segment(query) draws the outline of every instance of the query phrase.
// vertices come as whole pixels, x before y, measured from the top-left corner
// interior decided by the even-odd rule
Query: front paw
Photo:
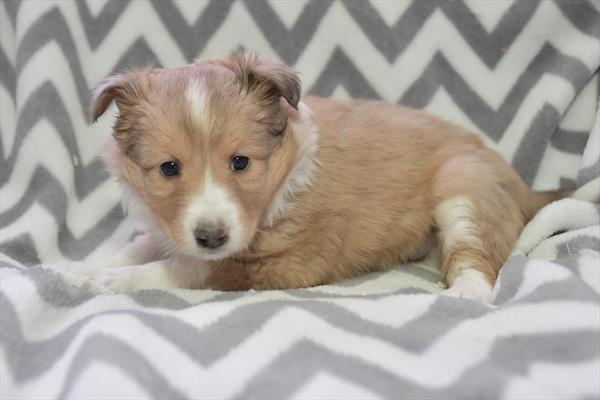
[[[60,265],[60,269],[69,273],[73,275],[89,279],[104,270],[113,268],[113,266],[108,263],[94,262],[80,261],[72,262]]]
[[[114,268],[101,270],[89,280],[89,284],[94,288],[102,292],[119,293],[125,293],[134,291],[138,289],[135,274],[130,268],[125,267],[123,268]]]

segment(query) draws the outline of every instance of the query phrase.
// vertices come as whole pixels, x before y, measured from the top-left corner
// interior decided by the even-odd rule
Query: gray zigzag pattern
[[[589,72],[583,64],[575,59],[560,53],[550,45],[545,45],[524,73],[517,81],[498,110],[492,110],[463,79],[454,69],[441,53],[437,53],[421,75],[402,96],[399,103],[418,108],[425,107],[440,88],[444,88],[456,103],[483,132],[494,140],[499,141],[532,87],[547,73],[554,73],[570,81],[578,92],[587,83],[587,79],[578,79],[574,77],[589,76]],[[557,129],[561,116],[552,105],[546,105],[538,114],[529,130],[524,136],[512,163],[526,183],[531,184],[535,178],[547,146],[551,143],[561,150],[581,154],[587,140],[573,141],[571,138],[563,139],[565,133],[561,131],[557,140],[550,140]],[[380,98],[341,49],[337,48],[333,53],[322,74],[310,91],[317,95],[328,96],[339,86],[346,88],[352,97]],[[549,68],[549,66],[560,64],[560,68]],[[552,112],[552,118],[547,120],[548,112]],[[587,135],[580,137],[587,139]]]
[[[584,66],[546,45],[514,86],[498,111],[491,110],[467,84],[440,53],[436,54],[422,75],[400,99],[401,103],[417,107],[425,105],[440,87],[444,88],[477,125],[493,139],[498,140],[512,119],[528,90],[546,73],[556,73],[570,80],[578,91],[585,82],[571,79],[573,71],[579,77],[589,75]],[[63,16],[56,8],[41,17],[40,22],[27,32],[18,50],[16,72],[3,52],[0,56],[3,67],[2,82],[14,96],[15,84],[19,72],[35,52],[51,40],[57,43],[70,64],[84,114],[89,90],[76,49]],[[79,156],[71,123],[56,91],[49,82],[37,89],[25,104],[17,122],[17,136],[11,154],[1,162],[0,182],[6,182],[12,171],[20,146],[35,122],[42,118],[48,118],[55,127],[72,155]],[[548,104],[537,116],[512,162],[526,182],[531,183],[534,179],[546,147],[548,134],[556,129],[561,115]],[[339,47],[334,52],[310,93],[328,95],[339,85],[344,86],[352,96],[376,98],[380,97]],[[92,47],[98,46],[110,29],[98,31],[100,26],[112,27],[127,7],[128,3],[112,1],[105,6],[98,17],[93,18],[84,2],[77,3],[78,10],[86,27],[86,35]],[[107,177],[99,162],[95,161],[89,165],[76,168],[74,184],[78,198],[84,198],[88,192]],[[190,32],[174,31],[176,26],[185,26],[180,23],[169,27],[175,38],[190,37],[188,33],[197,31],[204,20],[224,20],[231,3],[210,3],[198,20]],[[139,39],[120,59],[115,70],[137,63],[156,62],[156,56],[143,40]],[[432,2],[428,6],[416,1],[402,17],[420,15],[425,20],[438,5],[456,18],[475,18],[463,16],[466,10],[452,11],[441,3]],[[329,7],[329,2],[310,2],[305,8],[290,32],[306,28],[307,21],[319,14],[321,19]],[[25,195],[17,205],[0,216],[0,225],[7,225],[32,204],[33,186],[31,182]],[[263,29],[268,29],[265,17],[272,17],[274,12],[267,2],[246,3],[247,8]],[[284,59],[295,60],[310,38],[310,34],[299,42],[272,42],[274,48],[296,49],[294,53],[281,54]],[[566,149],[576,153],[581,151],[584,141],[560,140],[549,141],[562,150]],[[351,3],[343,3],[368,33],[363,14],[373,15],[374,10],[360,11]],[[156,2],[153,6],[165,15],[175,14],[179,12],[172,2]],[[35,108],[38,99],[47,97],[59,100],[43,102],[54,106],[54,110]],[[274,37],[284,37],[285,26],[275,17],[275,30],[280,33]],[[585,26],[593,26],[594,14],[590,13],[583,28],[589,33],[595,32]],[[62,188],[53,186],[49,179],[47,193],[65,192]],[[188,55],[198,51],[203,46],[200,42],[196,47],[184,46]],[[71,241],[67,248],[78,248],[82,241]],[[575,9],[562,6],[563,12],[572,16]],[[35,28],[42,25],[54,27],[51,32]],[[514,4],[504,17],[519,11]],[[500,21],[494,32],[502,32],[502,25],[508,23]],[[469,42],[473,40],[467,31],[461,32]],[[545,67],[556,64],[562,66],[558,70]],[[23,243],[26,247],[33,242],[25,237]],[[59,222],[60,212],[52,212]],[[78,256],[85,256],[87,252],[79,251]],[[33,249],[28,249],[27,254],[35,254]],[[213,32],[219,24],[209,27]],[[493,59],[480,55],[489,62]],[[501,35],[493,32],[491,37]],[[173,20],[180,21],[180,15]],[[73,237],[68,232],[65,237]],[[94,246],[86,246],[91,251]]]
[[[124,217],[121,205],[118,203],[113,206],[110,211],[95,223],[90,229],[77,239],[66,224],[66,219],[68,203],[68,197],[63,187],[53,175],[45,167],[38,166],[21,201],[15,207],[0,215],[0,227],[4,227],[20,217],[34,202],[40,204],[52,215],[58,226],[57,236],[59,248],[66,257],[74,260],[83,258],[94,250],[101,243],[105,240],[118,228]],[[31,259],[35,259],[36,251],[28,232],[25,236],[1,243],[3,251],[10,253],[10,249],[16,247],[21,254]]]
[[[571,82],[576,90],[580,90],[587,81],[584,77],[589,77],[591,72],[579,61],[560,53],[547,44],[534,59],[529,67],[517,81],[501,106],[497,111],[492,110],[463,80],[441,53],[437,53],[421,75],[400,99],[401,103],[415,107],[422,107],[428,103],[439,88],[443,87],[476,125],[490,137],[498,141],[514,116],[530,88],[546,73],[556,74]],[[29,60],[28,54],[32,54],[50,40],[56,41],[61,47],[71,66],[82,106],[82,114],[86,115],[88,88],[81,70],[81,65],[75,51],[75,47],[66,29],[64,17],[55,9],[44,16],[56,30],[53,34],[43,34],[30,30],[24,40],[21,48],[32,48],[22,58],[18,58],[18,71]],[[344,85],[352,96],[375,98],[379,97],[341,49],[336,49],[332,55],[320,78],[309,92],[321,95],[328,95],[340,84]],[[137,64],[144,64],[150,61],[156,62],[156,56],[141,39],[128,51],[118,64],[116,70],[122,69],[129,58],[137,60]]]
[[[582,331],[567,334],[549,335],[536,335],[520,340],[516,345],[512,338],[501,339],[496,342],[488,358],[465,371],[450,385],[433,388],[420,385],[410,380],[397,377],[377,366],[369,364],[357,358],[333,352],[307,340],[299,342],[262,371],[240,392],[232,398],[246,398],[250,397],[279,399],[288,398],[305,383],[320,372],[324,371],[334,376],[339,376],[350,382],[354,382],[383,398],[426,399],[469,399],[496,398],[500,397],[508,381],[515,377],[516,373],[524,373],[536,362],[578,362],[594,359],[599,353],[588,350],[594,346],[596,332]],[[476,393],[465,394],[464,388],[472,386],[472,382],[486,382],[485,386],[481,385]],[[557,348],[569,356],[569,360],[559,359],[555,356]],[[569,341],[575,334],[581,340],[571,349]],[[286,385],[275,385],[276,380],[285,379]],[[298,359],[305,360],[298,369]],[[278,392],[273,392],[272,388],[278,388]]]
[[[61,140],[71,157],[81,158],[77,145],[77,140],[71,120],[57,90],[51,82],[45,82],[32,93],[23,106],[18,116],[16,127],[16,134],[11,153],[6,158],[0,159],[1,170],[0,175],[0,184],[4,185],[9,181],[22,145],[34,126],[41,120],[47,120],[57,131]],[[88,165],[80,166],[74,169],[75,178],[73,182],[77,198],[82,199],[109,176],[99,160],[94,160]]]
[[[222,23],[230,6],[230,2],[212,2],[203,12],[192,30],[184,30],[190,27],[184,21],[178,9],[171,2],[161,1],[153,4],[161,18],[177,43],[191,60],[206,43],[194,39],[195,48],[190,51],[190,43],[181,41],[191,38],[197,38],[196,31],[204,20],[217,21]],[[52,10],[43,18],[49,18],[49,21],[40,21],[40,25],[46,22],[51,26],[56,26],[57,31],[43,34],[33,29],[27,34],[35,37],[30,39],[26,37],[20,47],[28,49],[24,59],[19,59],[17,65],[21,66],[25,64],[29,55],[35,53],[36,48],[40,48],[49,40],[56,40],[61,46],[71,65],[76,65],[74,72],[80,99],[85,99],[89,90],[84,81],[80,63],[76,56],[76,51],[65,22],[58,10]],[[285,60],[297,58],[305,48],[310,36],[300,40],[290,41],[290,33],[284,34],[285,27],[267,2],[244,2],[259,26],[265,29],[274,29],[277,34],[267,35],[276,51],[281,48],[295,53],[287,55],[283,50],[277,53]],[[449,14],[448,18],[452,21],[464,18],[469,22],[465,24],[463,19],[460,25],[475,25],[479,24],[474,17],[462,3],[456,2],[457,6],[448,7],[447,2],[415,2],[404,15],[412,16],[419,15],[425,20],[438,6],[443,8]],[[312,2],[307,4],[302,14],[292,29],[291,33],[317,25],[318,18],[322,18],[328,8],[328,2]],[[117,11],[113,11],[104,15],[109,7],[115,8],[121,2],[115,3],[110,2],[106,5],[98,19],[108,26],[112,26],[120,16],[126,7],[120,5]],[[508,31],[508,27],[514,18],[510,15],[522,13],[520,8],[536,2],[516,2],[505,16],[508,21],[499,23],[495,31],[501,32]],[[94,26],[97,21],[91,19],[85,3],[77,3],[84,25]],[[470,29],[462,33],[469,44],[477,42],[483,29],[480,25],[472,34]],[[99,44],[105,36],[109,30],[98,32],[98,29],[87,28],[92,32],[99,34],[99,39],[95,39]],[[597,14],[586,19],[586,23],[591,25],[599,20]],[[358,12],[357,3],[343,3],[354,12]],[[361,21],[361,27],[367,31],[371,25],[363,21],[360,17],[356,17],[357,21]],[[403,33],[406,37],[412,37],[418,30],[413,29]],[[138,64],[157,60],[153,54],[149,61],[145,59],[138,60]],[[474,51],[483,59],[488,59],[479,50],[476,45]],[[202,33],[212,34],[219,26]],[[515,40],[513,36],[509,43],[503,43],[508,47]],[[267,18],[272,18],[270,24],[266,24]],[[82,100],[83,109],[88,101]],[[312,26],[307,26],[308,20],[312,21]],[[47,40],[40,40],[42,36],[47,36]],[[311,36],[316,28],[309,30]],[[214,4],[219,4],[221,8],[215,8]],[[421,28],[423,21],[419,19],[421,23],[417,26]],[[501,35],[493,32],[490,36]],[[568,11],[572,8],[562,7]],[[88,35],[88,41],[93,41]]]
[[[594,359],[598,354],[588,350],[594,346],[597,332],[579,331],[567,334],[549,335],[537,335],[520,341],[517,348],[512,339],[502,339],[495,344],[490,358],[467,370],[454,383],[433,390],[389,373],[383,369],[353,357],[336,353],[309,340],[302,340],[286,351],[250,381],[243,390],[230,398],[256,398],[275,399],[288,398],[312,377],[323,371],[335,376],[340,376],[349,381],[354,382],[385,398],[463,398],[482,398],[495,398],[501,394],[507,382],[517,375],[509,367],[523,374],[536,362],[581,362]],[[109,363],[137,382],[157,398],[187,398],[172,388],[136,350],[116,339],[97,334],[85,340],[70,367],[59,398],[66,397],[77,378],[86,367],[96,360]],[[474,397],[464,397],[464,387],[479,377],[487,381],[485,388]],[[567,360],[555,356],[557,348],[569,355]],[[286,386],[274,384],[279,380],[286,380]],[[572,337],[577,337],[576,346],[571,345]],[[306,360],[299,367],[298,359]],[[130,368],[133,359],[137,368]]]
[[[589,133],[580,131],[561,129],[559,126],[549,139],[553,147],[561,150],[567,153],[574,154],[582,154],[586,146]]]
[[[14,67],[13,67],[3,49],[0,48],[0,83],[8,90],[14,105],[14,100],[16,96],[16,79]]]
[[[102,43],[104,39],[109,33],[130,3],[130,0],[112,0],[105,4],[98,15],[95,18],[90,11],[88,5],[85,1],[79,1],[75,3],[89,45],[92,50],[96,50],[98,46]]]
[[[317,1],[313,0],[307,3],[291,29],[287,29],[277,14],[269,4],[264,0],[256,1],[245,1],[244,4],[253,18],[259,28],[264,32],[270,32],[266,36],[272,47],[281,59],[288,64],[294,64],[308,45],[311,39],[318,28],[321,21],[326,14],[332,4],[332,0],[321,0]]]
[[[498,109],[494,111],[485,103],[454,69],[441,53],[437,53],[434,57],[435,62],[430,62],[422,74],[403,95],[399,102],[413,107],[422,108],[428,103],[439,88],[443,87],[451,96],[456,103],[482,131],[495,141],[499,141],[531,88],[547,73],[559,76],[572,84],[576,90],[580,90],[587,83],[592,72],[582,62],[575,58],[561,53],[551,45],[546,43],[517,80]]]
[[[42,264],[41,263],[34,241],[29,233],[23,233],[9,240],[0,243],[1,253],[18,260],[25,265],[29,265],[29,266]]]
[[[549,104],[545,104],[535,117],[532,122],[528,130],[523,137],[516,152],[513,157],[512,164],[519,167],[518,172],[526,183],[531,184],[538,172],[542,158],[547,147],[551,142],[551,136],[554,131],[560,122],[561,116],[554,107]],[[573,186],[568,189],[574,189]]]
[[[592,37],[600,39],[600,24],[598,24],[599,12],[600,8],[596,7],[592,4],[595,0],[589,1],[570,1],[554,0],[554,2],[564,15],[572,24],[575,27],[581,31]],[[599,2],[595,1],[596,5]]]
[[[187,399],[180,391],[172,387],[159,371],[146,360],[144,356],[130,346],[113,337],[103,334],[95,334],[84,341],[69,367],[64,383],[56,399],[69,398],[70,391],[81,374],[92,364],[97,361],[109,364],[113,367],[117,367],[122,374],[139,383],[152,398],[159,399]],[[112,394],[119,396],[118,392]],[[114,389],[118,391],[119,387]]]
[[[410,44],[410,40],[417,34],[427,19],[438,9],[455,25],[463,37],[488,67],[494,67],[504,55],[501,49],[510,47],[539,5],[539,1],[515,2],[503,16],[491,33],[487,32],[473,13],[462,1],[452,2],[441,1],[413,2],[392,28],[388,28],[378,12],[367,2],[362,3],[343,0],[344,5],[375,46],[391,63]],[[287,29],[273,8],[265,0],[243,1],[258,27],[271,34],[266,36],[273,48],[283,61],[293,64],[305,49],[331,5],[331,0],[313,0],[308,2],[292,28]],[[233,1],[211,1],[192,27],[188,24],[172,1],[159,1],[153,0],[153,4],[163,22],[188,59],[194,58],[203,50],[207,39],[215,32],[225,19]],[[93,18],[84,2],[77,7],[86,28],[87,41],[95,48],[102,41],[128,4],[124,2],[114,0],[107,4],[97,18]],[[579,0],[571,2],[555,1],[565,16],[577,22],[576,26],[584,32],[593,36],[597,30],[598,12],[586,1]],[[585,14],[585,18],[580,18],[580,14]]]
[[[480,303],[473,303],[468,300],[440,297],[430,307],[426,314],[397,328],[393,328],[365,320],[342,307],[317,300],[300,302],[288,300],[271,301],[241,305],[207,326],[200,329],[171,316],[136,310],[125,310],[107,311],[100,314],[127,314],[137,319],[157,334],[170,341],[201,366],[211,366],[228,353],[229,349],[244,341],[251,332],[255,332],[283,308],[294,307],[308,312],[345,331],[366,337],[373,337],[415,353],[425,352],[440,337],[463,321],[478,318],[496,310]],[[3,342],[21,343],[17,346],[8,346],[7,357],[12,366],[11,358],[28,346],[36,346],[25,352],[53,363],[46,354],[53,348],[66,346],[90,320],[91,316],[80,319],[55,336],[42,342],[27,345],[18,330],[19,324],[9,323],[15,319],[9,299],[1,298],[4,303],[1,312],[6,328],[2,330]],[[565,292],[576,294],[579,301],[589,301],[591,305],[597,303],[598,295],[579,280],[572,279],[542,285],[533,292],[514,303],[504,305],[512,307],[545,299],[550,300],[555,296],[564,300],[563,291],[556,293],[554,287],[563,287]],[[50,286],[52,290],[45,289],[44,301],[62,307],[79,305],[93,297],[85,288],[74,288],[55,275]],[[47,368],[39,366],[39,373],[33,367],[14,365],[15,377],[20,381],[33,378]],[[41,281],[43,275],[51,275],[55,272],[36,269],[27,272],[26,276]],[[237,294],[224,294],[224,298],[212,299],[208,302],[233,300]],[[206,343],[205,347],[198,347],[196,343]],[[587,294],[584,299],[580,294]],[[392,294],[383,297],[396,296]],[[14,330],[9,329],[14,325]]]
[[[21,0],[5,0],[3,3],[13,27],[15,26],[17,13],[22,3]]]
[[[523,90],[518,94],[517,90],[524,82],[528,88],[538,80],[540,76],[547,72],[560,74],[569,79],[565,72],[575,68],[573,72],[581,72],[582,65],[566,65],[558,71],[546,70],[542,68],[550,54],[544,53],[538,57],[544,59],[533,63],[532,68],[536,69],[527,76],[523,76],[515,86],[500,110],[495,113],[475,94],[470,89],[441,54],[436,55],[418,82],[402,97],[401,102],[413,106],[422,106],[440,86],[448,90],[451,86],[457,89],[450,89],[450,94],[460,107],[467,111],[471,105],[476,105],[476,110],[468,115],[483,130],[487,132],[494,140],[498,140],[518,107],[512,106],[513,110],[504,110],[508,105],[521,103]],[[55,9],[41,17],[48,20],[40,21],[40,25],[49,25],[55,27],[55,32],[42,32],[32,28],[23,40],[20,49],[27,49],[24,54],[20,50],[17,62],[17,72],[27,63],[30,56],[49,41],[54,40],[59,44],[70,63],[78,91],[84,115],[86,115],[87,101],[89,90],[81,71],[81,66],[72,40],[66,27],[66,23],[59,11]],[[370,87],[355,66],[349,73],[352,80],[360,82],[358,91],[356,85],[349,86],[351,94],[363,97],[377,97],[376,92]],[[133,52],[138,64],[156,61],[156,56],[149,50],[145,57],[138,51],[127,51],[128,54]],[[327,66],[321,77],[333,78],[332,68]],[[484,122],[489,120],[489,116],[495,116],[493,123],[489,126]],[[164,2],[158,2],[165,7],[172,7],[172,3]],[[452,86],[450,81],[456,81],[458,76],[460,83]],[[115,70],[119,70],[126,63],[120,62]],[[336,88],[334,84],[330,82],[325,88]],[[340,64],[351,65],[349,58],[346,62],[340,62]],[[207,9],[203,13],[200,20],[211,10]],[[318,84],[328,80],[320,77]],[[439,80],[446,76],[451,76],[452,79]],[[167,13],[175,13],[172,9],[167,9]],[[340,56],[334,53],[332,59]],[[421,90],[425,90],[425,94],[420,94]],[[436,73],[439,67],[441,69],[440,73]],[[255,5],[249,6],[254,10]],[[256,16],[261,14],[255,11]],[[305,14],[309,6],[304,10]],[[278,38],[281,35],[273,35]],[[583,75],[589,76],[589,73]],[[419,4],[423,2],[415,2]],[[423,86],[427,83],[427,87]]]
[[[599,353],[589,350],[594,348],[596,332],[580,331],[547,336],[535,335],[530,340],[522,339],[517,347],[512,339],[501,339],[494,344],[489,358],[465,372],[449,386],[434,390],[412,383],[353,357],[342,356],[309,341],[301,341],[283,353],[263,371],[259,372],[238,396],[244,399],[249,394],[261,394],[281,398],[292,393],[301,384],[320,371],[327,371],[344,377],[357,382],[379,394],[401,393],[412,398],[416,395],[428,393],[462,393],[465,379],[472,379],[474,374],[493,378],[492,392],[498,393],[515,372],[527,370],[529,365],[539,361],[578,362],[595,358]],[[133,316],[179,348],[201,365],[210,366],[227,353],[230,347],[244,340],[250,332],[254,332],[282,308],[280,302],[272,301],[239,307],[209,326],[200,330],[171,317],[136,311],[112,311],[103,314],[125,314]],[[460,299],[445,299],[435,302],[443,308],[438,311],[433,307],[423,316],[424,320],[407,324],[395,330],[364,321],[344,309],[317,302],[308,303],[284,302],[283,306],[301,308],[339,328],[363,336],[375,335],[378,339],[394,343],[410,351],[425,351],[422,346],[412,347],[410,338],[416,343],[422,331],[427,332],[427,318],[441,335],[464,320],[479,317],[494,310],[483,306],[479,312],[465,308]],[[91,318],[85,317],[52,338],[39,342],[28,342],[24,339],[10,300],[0,293],[2,319],[7,327],[0,331],[0,341],[6,348],[7,361],[18,381],[27,381],[51,366],[61,354],[55,349],[66,348]],[[164,382],[160,376],[137,351],[116,339],[95,335],[86,339],[75,356],[67,374],[69,378],[61,393],[65,396],[78,375],[89,363],[98,358],[118,368],[156,395],[160,393],[178,393]],[[492,374],[487,368],[497,369],[499,364],[506,364],[510,373]],[[286,377],[290,380],[286,386],[268,385],[270,380]],[[34,367],[15,361],[31,359],[46,360]],[[570,359],[556,358],[557,346],[563,346]],[[285,393],[263,392],[273,387],[290,391]],[[222,337],[223,332],[233,333],[236,339]],[[535,290],[543,295],[549,291],[543,286]],[[440,315],[453,316],[438,324]],[[435,336],[425,341],[429,346],[435,342]],[[382,329],[391,331],[389,335],[381,335]],[[577,345],[573,346],[571,337],[577,337]],[[300,354],[305,362],[298,368]],[[130,368],[132,361],[139,368]],[[516,352],[522,357],[512,357]],[[443,309],[444,305],[455,309]]]
[[[591,181],[596,177],[600,176],[600,158],[592,165],[588,167],[584,168],[580,170],[577,178],[577,182],[580,186]]]
[[[43,15],[40,19],[24,36],[17,51],[16,72],[16,79],[18,79],[23,68],[34,54],[50,42],[56,43],[67,60],[70,67],[72,76],[77,90],[82,114],[87,121],[89,117],[87,110],[91,86],[86,80],[82,71],[82,65],[75,44],[63,15],[58,9],[54,8]],[[139,38],[123,55],[112,70],[119,71],[129,66],[138,66],[152,63],[160,67],[155,54],[148,46],[143,38]]]
[[[553,65],[547,59],[560,57],[566,66],[557,71],[547,71],[560,74],[567,78],[565,71],[574,71],[581,72],[583,66],[563,55],[559,55],[547,45],[534,61],[526,76],[520,78],[498,112],[493,112],[465,83],[441,54],[437,54],[422,75],[399,101],[412,106],[421,106],[427,103],[439,87],[444,87],[463,109],[470,110],[469,116],[494,138],[498,139],[512,118],[527,91],[546,71],[542,72],[545,65]],[[66,22],[58,10],[54,9],[43,16],[41,21],[55,27],[50,34],[32,28],[23,39],[20,49],[29,49],[17,53],[17,72],[26,64],[32,54],[50,40],[57,42],[70,62],[82,105],[86,102],[88,90],[74,44],[66,27]],[[344,54],[340,49],[336,49],[321,76],[311,91],[326,94],[340,84],[348,88],[351,94],[356,96],[379,97],[368,84],[360,72]],[[533,126],[515,158],[515,164],[521,174],[528,183],[532,182],[546,146],[540,146],[535,133],[541,129]],[[91,165],[76,169],[75,187],[79,198],[85,197],[86,190],[81,189],[82,185],[92,188],[98,183],[97,179],[103,180],[107,177],[96,162]],[[5,182],[11,172],[19,148],[29,130],[37,118],[30,118],[25,126],[20,118],[17,124],[17,137],[16,144],[7,160],[3,160],[3,175],[1,180]],[[67,114],[62,110],[54,111],[47,114],[61,133],[66,132],[63,138],[71,153],[77,156],[77,152],[70,122],[63,117]],[[129,59],[138,61],[157,60],[142,38],[123,55],[116,69],[129,64]],[[110,9],[115,3],[109,3],[98,17],[104,22],[112,14],[112,24],[126,7],[121,5],[116,11]],[[30,202],[23,201],[2,216],[2,221],[9,221]],[[554,126],[543,125],[545,132],[552,132],[559,119],[553,117]],[[272,10],[260,2],[259,8],[251,8],[257,16],[261,13],[255,10]],[[26,104],[25,108],[19,116],[32,116]],[[313,11],[307,6],[302,15],[312,15]],[[6,68],[8,78],[2,82],[10,82],[11,68]],[[81,14],[85,15],[86,6],[78,5]],[[213,12],[208,7],[199,19]],[[39,89],[41,93],[53,90],[45,86]],[[571,82],[579,89],[584,82]],[[521,162],[521,159],[529,160],[534,159],[535,163]],[[537,121],[546,121],[538,115]],[[55,121],[58,116],[62,117],[62,121]],[[47,95],[60,98],[55,93]],[[343,75],[334,71],[346,71]],[[304,20],[301,15],[297,24]],[[2,59],[8,65],[7,59]],[[14,92],[13,87],[8,90]]]
[[[451,21],[474,51],[490,68],[494,68],[504,55],[501,49],[510,47],[539,5],[539,1],[514,2],[498,23],[492,32],[488,33],[477,18],[463,2],[432,1],[418,2],[413,2],[393,27],[389,28],[381,16],[369,3],[365,4],[346,0],[344,4],[350,13],[367,35],[374,46],[392,63],[401,54],[420,30],[429,17],[438,9]]]
[[[79,239],[75,239],[65,222],[68,197],[61,183],[44,167],[38,165],[23,195],[14,206],[0,214],[0,227],[7,226],[24,214],[34,202],[38,202],[52,214],[59,228],[58,235],[60,248],[67,257],[78,259],[86,256],[117,229],[123,217],[119,203],[91,229]],[[0,182],[5,185],[11,175],[21,146],[31,129],[39,120],[46,119],[54,126],[69,153],[73,156],[81,159],[71,121],[57,91],[51,83],[47,82],[33,92],[23,107],[17,122],[17,133],[11,154],[5,159],[0,159]],[[74,178],[73,182],[76,196],[81,200],[98,185],[108,179],[108,175],[99,159],[95,159],[91,164],[74,167]],[[23,258],[30,262],[37,260],[36,249],[28,234],[11,241],[1,242],[3,250],[10,254],[12,249],[17,250]],[[0,141],[0,154],[4,153]]]
[[[227,16],[232,3],[230,0],[220,1],[211,1],[196,22],[194,26],[190,27],[181,14],[179,10],[172,2],[168,2],[153,0],[152,5],[156,10],[158,15],[174,40],[183,52],[189,61],[193,59],[199,54]]]

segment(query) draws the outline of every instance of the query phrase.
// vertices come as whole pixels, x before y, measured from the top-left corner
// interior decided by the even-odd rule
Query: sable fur
[[[170,254],[185,253],[188,264],[209,265],[209,279],[182,285],[188,287],[209,287],[226,290],[299,288],[334,282],[419,258],[440,238],[443,258],[442,270],[451,286],[462,269],[475,269],[493,283],[523,227],[539,208],[567,193],[538,194],[531,191],[501,156],[485,147],[480,139],[463,129],[427,113],[377,101],[345,101],[301,96],[298,76],[286,66],[243,54],[220,60],[209,61],[174,70],[145,69],[111,77],[96,90],[91,115],[97,120],[114,98],[120,111],[113,132],[118,147],[109,157],[112,170],[133,193],[138,204],[148,210],[156,226],[167,237]],[[212,180],[225,189],[240,210],[245,246],[219,260],[205,260],[189,248],[182,225],[182,213],[204,183],[206,170],[211,172]],[[229,157],[242,151],[251,157],[250,170],[235,175],[227,168]],[[167,179],[159,173],[158,165],[173,158],[182,164],[182,175],[176,179]],[[186,93],[191,85],[196,85],[202,111],[191,109]]]

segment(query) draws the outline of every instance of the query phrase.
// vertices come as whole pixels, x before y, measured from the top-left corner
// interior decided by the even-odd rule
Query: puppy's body
[[[98,281],[118,290],[164,287],[208,287],[227,290],[300,288],[337,281],[422,257],[438,238],[442,250],[443,268],[450,286],[449,294],[489,299],[493,282],[527,220],[542,206],[563,194],[533,194],[500,155],[485,148],[477,136],[424,112],[376,101],[340,101],[309,97],[301,103],[298,78],[284,66],[242,55],[219,61],[211,61],[176,70],[148,70],[112,77],[97,89],[93,107],[94,119],[103,113],[113,99],[121,111],[114,129],[115,142],[107,156],[112,171],[122,180],[157,228],[144,245],[132,246],[116,265],[151,262],[145,266],[87,271]],[[242,171],[233,170],[233,160],[241,155],[250,162]],[[164,176],[164,162],[177,163],[177,176]],[[163,245],[170,252],[148,258],[148,249]],[[204,234],[219,231],[208,240]]]
[[[494,282],[499,268],[505,260],[525,223],[536,209],[552,197],[535,197],[499,155],[485,148],[476,136],[427,113],[381,102],[365,101],[342,102],[328,99],[310,97],[303,100],[312,111],[319,133],[319,149],[316,155],[317,169],[309,188],[296,193],[284,215],[272,225],[261,228],[249,249],[235,257],[236,261],[227,260],[214,266],[208,285],[223,289],[264,289],[305,287],[337,281],[419,258],[426,254],[435,243],[435,235],[441,233],[447,240],[444,269],[451,285],[461,268],[474,268],[483,273],[489,282]]]

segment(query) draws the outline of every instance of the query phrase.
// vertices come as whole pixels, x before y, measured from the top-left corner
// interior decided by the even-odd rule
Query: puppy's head
[[[115,146],[108,158],[111,170],[130,187],[152,216],[156,225],[169,240],[172,249],[207,260],[219,260],[233,255],[247,248],[261,223],[269,213],[289,173],[298,162],[300,144],[293,134],[294,129],[301,129],[302,113],[298,112],[300,96],[300,84],[297,76],[285,66],[260,59],[251,55],[239,54],[226,59],[201,62],[179,69],[140,69],[110,77],[95,90],[92,103],[92,119],[96,120],[114,100],[119,111],[113,130]]]

